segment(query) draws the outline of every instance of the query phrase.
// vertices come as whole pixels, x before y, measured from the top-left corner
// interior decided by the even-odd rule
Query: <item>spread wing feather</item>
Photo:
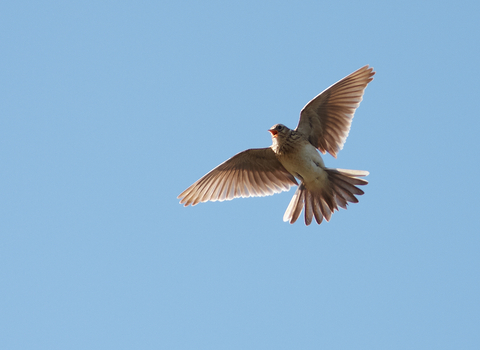
[[[197,181],[178,196],[180,203],[186,206],[208,201],[222,201],[240,197],[265,196],[284,191],[289,190],[291,186],[298,184],[294,177],[287,171],[277,159],[271,148],[264,148],[260,149],[250,149],[239,153],[218,166]]]
[[[324,154],[328,152],[335,157],[338,152],[342,149],[348,135],[353,117],[356,109],[362,100],[365,88],[372,79],[375,73],[372,68],[366,65],[342,79],[325,90],[309,102],[301,111],[299,123],[295,130],[305,135],[309,142]]]

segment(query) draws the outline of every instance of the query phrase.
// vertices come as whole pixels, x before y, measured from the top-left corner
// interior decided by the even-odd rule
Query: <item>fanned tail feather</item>
[[[283,219],[285,221],[290,221],[290,223],[294,223],[298,218],[303,208],[305,188],[303,182],[297,189],[288,206]]]
[[[284,221],[288,221],[292,224],[298,219],[305,205],[305,224],[310,225],[313,219],[320,225],[324,217],[326,221],[329,221],[334,211],[339,207],[347,209],[348,202],[357,203],[358,199],[354,196],[362,195],[365,193],[356,186],[362,186],[368,184],[368,180],[358,178],[369,175],[368,171],[339,169],[326,169],[329,185],[319,190],[308,190],[303,182],[298,187],[288,206],[283,218]]]

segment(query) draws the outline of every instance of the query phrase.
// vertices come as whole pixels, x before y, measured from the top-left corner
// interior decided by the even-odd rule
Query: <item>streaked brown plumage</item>
[[[319,225],[324,218],[329,221],[332,213],[340,207],[346,209],[348,202],[358,203],[356,196],[365,193],[356,186],[368,184],[366,180],[358,178],[369,175],[367,171],[326,168],[317,149],[324,154],[327,152],[334,156],[342,149],[348,135],[354,114],[362,99],[364,91],[369,82],[373,80],[374,70],[367,65],[356,71],[329,87],[309,102],[301,111],[299,123],[296,129],[292,130],[281,124],[277,124],[269,130],[272,135],[272,146],[268,148],[252,149],[241,152],[218,166],[197,181],[178,196],[185,206],[197,204],[201,202],[230,200],[239,197],[264,196],[288,190],[294,185],[298,185],[296,178],[301,181],[284,215],[284,221],[295,222],[305,206],[305,222],[308,226],[314,218]]]

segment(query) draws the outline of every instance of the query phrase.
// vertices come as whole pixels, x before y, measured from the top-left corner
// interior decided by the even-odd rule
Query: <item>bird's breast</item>
[[[287,170],[293,175],[306,183],[321,181],[328,176],[324,169],[325,167],[323,160],[317,150],[306,140],[304,142],[300,142],[290,151],[277,156],[278,159]]]

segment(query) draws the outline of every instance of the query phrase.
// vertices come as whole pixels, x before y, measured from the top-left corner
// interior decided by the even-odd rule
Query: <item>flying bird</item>
[[[313,99],[301,110],[299,123],[294,131],[279,123],[269,129],[272,139],[272,144],[269,148],[249,149],[241,152],[219,165],[197,181],[179,195],[180,203],[186,206],[208,201],[222,201],[240,197],[265,196],[289,190],[294,184],[298,187],[285,212],[283,220],[292,224],[297,220],[304,208],[305,225],[310,225],[314,217],[319,225],[324,220],[329,221],[333,212],[340,207],[346,209],[348,202],[358,203],[356,196],[365,193],[356,186],[365,185],[369,182],[360,178],[369,175],[368,171],[326,168],[319,151],[323,154],[327,152],[336,158],[337,154],[343,147],[349,132],[355,111],[362,100],[365,89],[375,73],[372,67],[366,65],[337,82],[322,92]]]

